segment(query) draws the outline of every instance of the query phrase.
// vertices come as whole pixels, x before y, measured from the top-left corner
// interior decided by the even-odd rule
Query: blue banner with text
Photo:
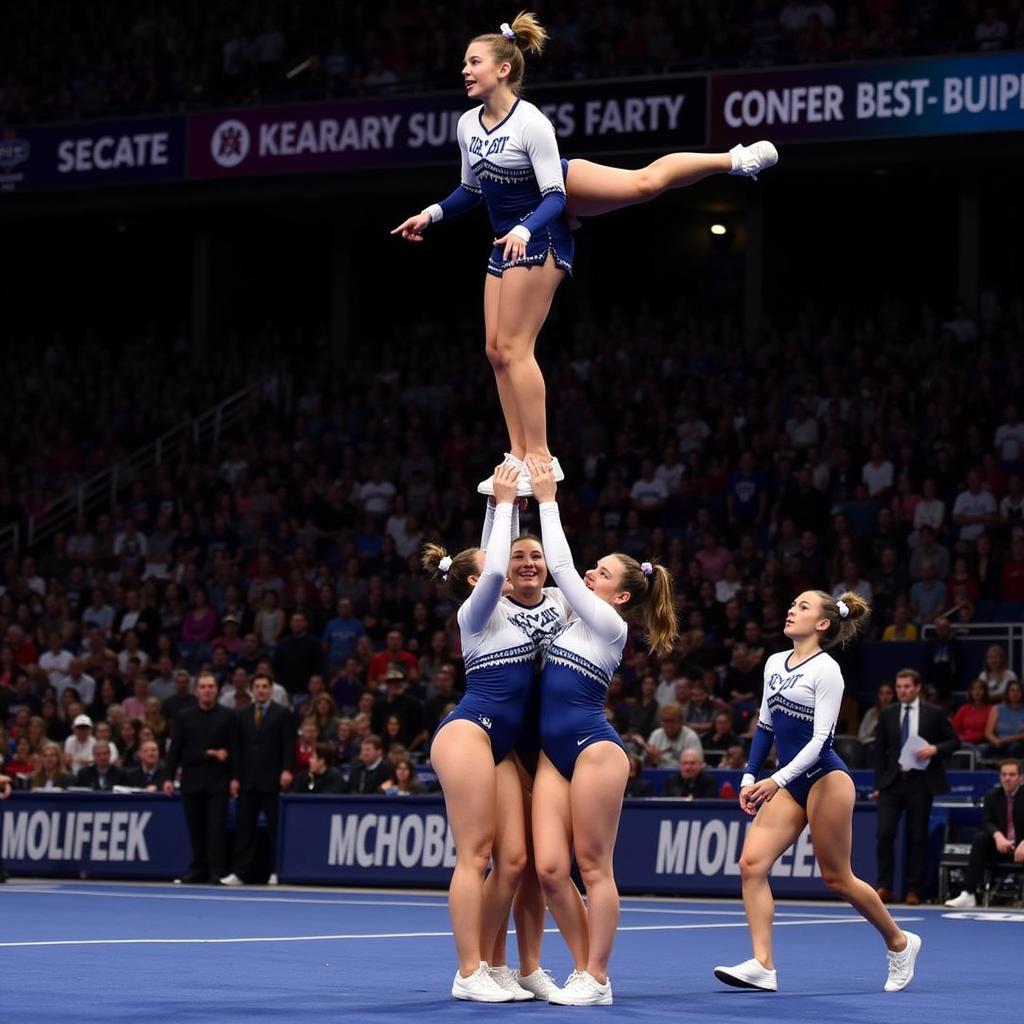
[[[139,878],[170,879],[186,872],[190,857],[187,831],[180,798],[153,794],[98,794],[59,791],[34,793],[17,793],[0,805],[0,851],[5,869],[21,874],[119,878]]]

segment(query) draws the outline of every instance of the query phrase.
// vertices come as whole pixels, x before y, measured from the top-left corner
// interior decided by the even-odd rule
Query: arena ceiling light
[[[722,223],[713,223],[710,227],[710,231],[713,235],[720,236],[724,236],[727,232],[727,228]]]

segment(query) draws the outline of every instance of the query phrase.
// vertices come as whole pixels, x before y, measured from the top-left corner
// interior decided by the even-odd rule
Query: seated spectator
[[[295,767],[296,772],[302,771],[308,768],[311,757],[315,750],[316,744],[320,742],[319,729],[315,718],[307,717],[301,721],[298,735],[296,740]]]
[[[705,763],[702,754],[690,749],[684,749],[678,758],[679,774],[671,778],[666,782],[663,792],[663,796],[687,799],[717,798],[718,794],[718,786],[715,780],[704,771]]]
[[[148,668],[150,661],[150,657],[141,647],[138,633],[134,630],[128,630],[124,637],[124,645],[117,655],[117,669],[124,676],[128,674],[130,662],[136,662],[138,671],[145,672]]]
[[[743,726],[756,710],[759,697],[759,692],[763,684],[763,648],[751,649],[744,643],[735,645],[724,683],[725,699],[733,710],[735,727],[742,730]]]
[[[657,683],[655,677],[649,673],[640,678],[640,699],[634,703],[630,711],[627,729],[624,735],[637,734],[645,742],[657,726],[660,706],[656,696]]]
[[[745,768],[747,761],[746,753],[742,745],[737,744],[728,748],[718,766],[719,769],[738,770]]]
[[[306,711],[305,719],[313,719],[317,727],[319,741],[331,742],[336,738],[339,719],[333,699],[329,693],[321,692],[311,701],[312,707]]]
[[[629,754],[629,773],[624,794],[624,798],[641,798],[653,795],[653,788],[651,782],[643,777],[643,759],[635,754]]]
[[[73,719],[73,734],[66,739],[64,747],[64,766],[73,773],[93,763],[93,750],[95,743],[95,738],[93,734],[93,723],[90,717],[83,713],[76,715]]]
[[[371,733],[362,743],[359,760],[353,767],[349,780],[348,791],[353,794],[373,795],[380,790],[382,783],[395,777],[392,763],[384,757],[383,744],[380,736]]]
[[[173,674],[174,686],[174,692],[161,703],[161,711],[168,723],[168,728],[172,730],[176,716],[182,711],[197,704],[196,698],[191,692],[191,677],[186,669],[176,669]]]
[[[843,577],[832,590],[833,599],[839,600],[845,592],[854,592],[870,604],[874,598],[872,584],[861,576],[859,564],[852,560],[847,560],[843,566]]]
[[[400,629],[390,629],[385,636],[385,649],[371,657],[367,673],[367,680],[371,686],[383,681],[386,674],[396,664],[405,671],[405,678],[414,683],[418,680],[419,663],[414,654],[404,648],[404,638]]]
[[[94,735],[97,742],[102,741],[109,743],[111,750],[111,757],[115,764],[120,765],[120,754],[119,749],[113,738],[113,730],[109,722],[105,721],[99,721],[94,728]]]
[[[338,794],[346,791],[346,783],[338,769],[334,767],[335,753],[333,745],[326,742],[316,742],[310,755],[306,769],[296,775],[291,787],[292,793],[311,794]]]
[[[434,679],[434,694],[425,701],[423,707],[423,714],[424,726],[431,736],[435,732],[440,721],[446,713],[444,709],[450,704],[457,703],[459,696],[455,691],[455,667],[449,663],[437,672]]]
[[[355,732],[354,719],[344,716],[339,719],[337,733],[334,745],[336,749],[336,763],[346,765],[355,759],[359,754],[361,743]]]
[[[739,740],[733,730],[733,714],[729,711],[719,711],[715,713],[711,729],[702,736],[702,743],[705,756],[712,752],[722,753],[732,746],[738,744]]]
[[[29,786],[32,790],[43,789],[66,789],[74,784],[74,776],[63,770],[63,761],[60,748],[54,743],[45,743],[40,752],[40,764],[38,770],[30,777]]]
[[[662,706],[659,715],[660,727],[654,730],[647,740],[639,744],[644,749],[647,763],[650,767],[669,768],[675,767],[681,753],[687,749],[700,753],[702,749],[699,738],[694,731],[685,726],[681,709],[678,704],[670,703]]]
[[[913,642],[918,640],[918,630],[916,625],[910,621],[910,611],[906,598],[900,597],[893,608],[893,621],[883,630],[882,641],[889,642]]]
[[[945,617],[939,617],[934,624],[935,630],[933,638],[926,642],[924,654],[924,678],[943,698],[948,698],[953,689],[958,678],[960,659],[960,643],[955,634],[951,621]]]
[[[890,680],[884,680],[877,686],[875,702],[864,714],[861,720],[857,735],[862,744],[868,745],[874,742],[879,716],[882,710],[895,701],[895,688]]]
[[[160,748],[155,740],[147,740],[139,745],[137,756],[137,765],[125,773],[124,781],[125,785],[153,792],[162,790],[164,782],[169,778],[164,763],[160,757]]]
[[[304,691],[312,675],[326,675],[326,663],[320,640],[307,632],[307,619],[304,613],[297,611],[290,616],[290,631],[277,642],[273,660],[273,676],[290,695]]]
[[[322,675],[314,674],[308,681],[304,690],[295,694],[292,701],[292,706],[300,719],[314,713],[315,699],[320,695],[328,692],[325,680]]]
[[[702,737],[711,731],[713,722],[716,716],[716,707],[706,686],[702,681],[694,682],[690,690],[690,698],[685,709],[685,717],[687,726]]]
[[[358,659],[353,656],[347,656],[344,660],[344,665],[332,681],[330,691],[337,707],[343,714],[354,714],[359,697],[365,688],[365,682],[359,666]],[[454,682],[454,672],[452,672],[452,682]],[[431,680],[436,677],[432,673]],[[438,675],[442,674],[439,668]]]
[[[222,706],[237,710],[248,703],[251,696],[249,685],[250,676],[246,670],[240,667],[236,667],[230,676],[230,681],[223,686],[218,697],[218,703]]]
[[[17,739],[14,753],[3,766],[3,770],[9,775],[17,777],[28,777],[38,770],[40,763],[40,754],[32,751],[27,735],[23,735]]]
[[[125,781],[125,771],[112,762],[112,752],[109,742],[97,740],[94,745],[93,752],[94,763],[78,770],[75,780],[75,785],[95,790],[109,791],[116,785],[122,785]]]
[[[427,788],[417,777],[415,767],[410,759],[406,755],[392,761],[395,778],[381,782],[380,789],[386,796],[397,796],[420,795],[427,793]]]
[[[966,604],[976,605],[980,592],[978,581],[971,574],[966,557],[957,557],[954,562],[952,571],[946,583],[947,591],[946,599],[947,607],[951,608],[958,608]]]
[[[149,695],[149,685],[147,676],[139,674],[134,681],[131,695],[125,698],[121,703],[128,718],[143,719],[146,713],[146,702]]]
[[[998,507],[995,499],[991,493],[984,489],[982,473],[979,469],[973,468],[967,472],[967,488],[958,494],[952,510],[952,523],[959,527],[958,540],[965,542],[973,542],[984,530],[998,527]]]
[[[988,743],[987,754],[991,757],[1003,757],[1007,756],[1018,758],[1024,755],[1024,685],[1015,679],[1007,684],[1002,702],[991,707],[985,731],[985,738]]]
[[[408,750],[407,746],[404,741],[405,739],[403,732],[401,719],[397,715],[393,714],[388,716],[385,725],[382,736],[385,752],[389,754],[394,747],[400,745],[403,750]]]
[[[1003,648],[997,644],[993,644],[986,651],[984,666],[979,676],[986,684],[990,700],[994,702],[1002,698],[1010,682],[1017,680],[1016,674],[1008,667],[1006,654]]]
[[[952,716],[953,729],[963,745],[978,748],[983,744],[992,708],[989,700],[988,687],[983,679],[978,678],[972,681],[968,689],[967,700]]]
[[[909,562],[909,578],[916,582],[922,578],[925,562],[931,562],[935,577],[940,580],[945,580],[949,575],[951,560],[949,550],[937,540],[937,529],[925,522],[919,529]]]
[[[272,651],[276,648],[279,639],[284,631],[285,625],[285,613],[280,607],[280,598],[276,589],[267,588],[262,592],[261,605],[255,617],[253,628],[258,642],[264,649]]]
[[[981,826],[974,836],[963,889],[958,895],[946,901],[946,906],[961,909],[977,907],[977,894],[981,888],[985,870],[999,864],[1024,864],[1024,796],[1020,789],[1022,778],[1020,763],[1015,760],[1005,760],[1000,763],[1000,784],[984,796]]]
[[[217,631],[221,634],[214,637],[210,644],[211,650],[221,646],[233,661],[243,648],[243,640],[240,634],[241,621],[237,615],[228,613],[220,620],[221,630]]]
[[[401,723],[401,742],[411,750],[420,750],[428,738],[424,725],[423,704],[408,691],[408,676],[400,663],[396,663],[384,673],[382,678],[386,686],[386,695],[376,701],[372,721],[374,732],[381,734],[385,731],[388,718],[395,715]]]
[[[176,688],[173,662],[170,656],[163,653],[156,661],[155,674],[150,678],[148,691],[150,696],[155,696],[161,703],[174,695]]]
[[[137,763],[137,755],[140,743],[139,732],[142,723],[140,719],[124,718],[119,722],[115,733],[117,745],[120,753],[119,758],[121,767],[127,769],[135,767]]]
[[[682,677],[679,672],[676,660],[670,656],[662,659],[658,669],[655,696],[658,704],[677,703],[677,697],[676,684]]]
[[[143,723],[151,729],[156,740],[163,750],[169,739],[169,729],[167,721],[162,712],[158,698],[151,696],[146,699],[145,706],[145,713],[143,717]]]
[[[915,622],[922,625],[932,622],[946,611],[946,587],[936,575],[934,564],[929,559],[921,563],[921,578],[910,588],[910,604],[911,616]]]
[[[403,758],[408,756],[408,752],[404,745],[397,743],[393,743],[386,752],[386,757],[393,767]]]
[[[217,616],[217,609],[210,606],[206,591],[198,586],[193,594],[193,603],[181,624],[181,652],[187,662],[196,667],[209,653],[211,643],[219,631],[219,624]]]

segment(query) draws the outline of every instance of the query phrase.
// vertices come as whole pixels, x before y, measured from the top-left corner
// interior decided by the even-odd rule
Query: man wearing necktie
[[[271,700],[273,681],[269,674],[258,672],[251,679],[252,704],[237,712],[241,737],[239,776],[231,780],[231,794],[237,798],[234,866],[230,874],[221,879],[223,885],[240,885],[252,880],[259,835],[257,826],[260,812],[265,813],[269,843],[270,869],[269,884],[276,884],[276,858],[279,793],[291,787],[295,749],[295,727],[292,714],[287,708]]]
[[[166,769],[160,757],[159,747],[155,740],[145,740],[139,747],[137,756],[138,765],[127,773],[125,780],[125,784],[132,787],[152,792],[162,788],[168,777]]]
[[[94,763],[79,770],[75,782],[76,786],[102,791],[109,791],[116,785],[125,784],[125,774],[124,770],[112,763],[112,754],[109,742],[102,740],[97,740],[93,749]]]
[[[1006,760],[1000,763],[1000,784],[985,795],[983,806],[981,826],[974,836],[965,878],[965,888],[956,896],[946,901],[946,906],[959,909],[969,909],[977,906],[977,893],[981,887],[985,870],[993,864],[1004,863],[1024,864],[1024,793],[1021,789],[1022,774],[1020,763],[1015,760]]]
[[[921,677],[914,669],[903,669],[896,676],[895,685],[897,700],[880,712],[876,733],[875,754],[875,777],[878,806],[877,842],[877,890],[883,901],[891,900],[894,874],[894,845],[903,811],[907,812],[907,858],[905,903],[918,904],[926,879],[927,829],[933,797],[949,791],[943,762],[961,745],[944,710],[920,699]],[[926,742],[916,753],[913,765],[907,769],[900,764],[900,755],[909,739],[918,737]]]

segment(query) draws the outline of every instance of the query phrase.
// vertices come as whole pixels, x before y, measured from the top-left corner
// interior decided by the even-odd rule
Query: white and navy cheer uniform
[[[754,783],[774,740],[779,767],[771,777],[781,788],[785,788],[801,806],[805,808],[810,788],[821,778],[833,771],[849,772],[846,765],[831,746],[844,692],[844,682],[839,666],[828,653],[820,651],[795,667],[789,667],[794,654],[790,651],[777,653],[768,658],[764,672],[764,690],[758,724],[751,745],[749,761],[741,781],[741,788]]]
[[[571,273],[575,248],[565,215],[567,161],[561,160],[552,124],[535,105],[517,98],[507,116],[490,130],[483,125],[483,106],[466,111],[458,121],[457,136],[461,154],[461,185],[444,200],[427,208],[433,222],[468,212],[484,199],[496,238],[511,232],[526,241],[526,251],[520,259],[504,263],[502,246],[493,246],[487,268],[489,274],[500,277],[508,267],[544,264],[550,251],[558,267]]]
[[[620,664],[627,637],[627,625],[615,609],[589,589],[575,570],[570,550],[561,525],[557,502],[540,503],[542,535],[548,568],[576,616],[548,644],[540,679],[541,711],[541,742],[543,751],[565,778],[570,779],[580,752],[597,742],[610,741],[623,748],[622,741],[605,716],[604,710],[610,678]]]
[[[489,735],[495,764],[499,763],[514,750],[520,740],[534,686],[536,654],[538,647],[536,636],[545,624],[553,633],[565,619],[567,613],[561,598],[551,591],[538,606],[526,607],[501,598],[507,575],[511,543],[512,504],[501,504],[494,509],[483,571],[468,599],[461,605],[458,614],[467,685],[466,693],[457,706],[439,725],[438,732],[451,721],[468,720],[482,728]]]
[[[542,589],[540,602],[526,606],[508,594],[502,598],[502,604],[509,606],[510,621],[519,627],[534,644],[535,652],[534,671],[529,695],[525,704],[519,736],[514,748],[522,766],[531,776],[535,775],[541,746],[540,725],[540,694],[539,663],[551,640],[565,625],[571,613],[568,603],[561,591],[555,588],[546,587]],[[494,506],[488,502],[480,547],[487,550],[493,526]],[[519,537],[518,506],[513,504],[511,527],[512,544]]]

